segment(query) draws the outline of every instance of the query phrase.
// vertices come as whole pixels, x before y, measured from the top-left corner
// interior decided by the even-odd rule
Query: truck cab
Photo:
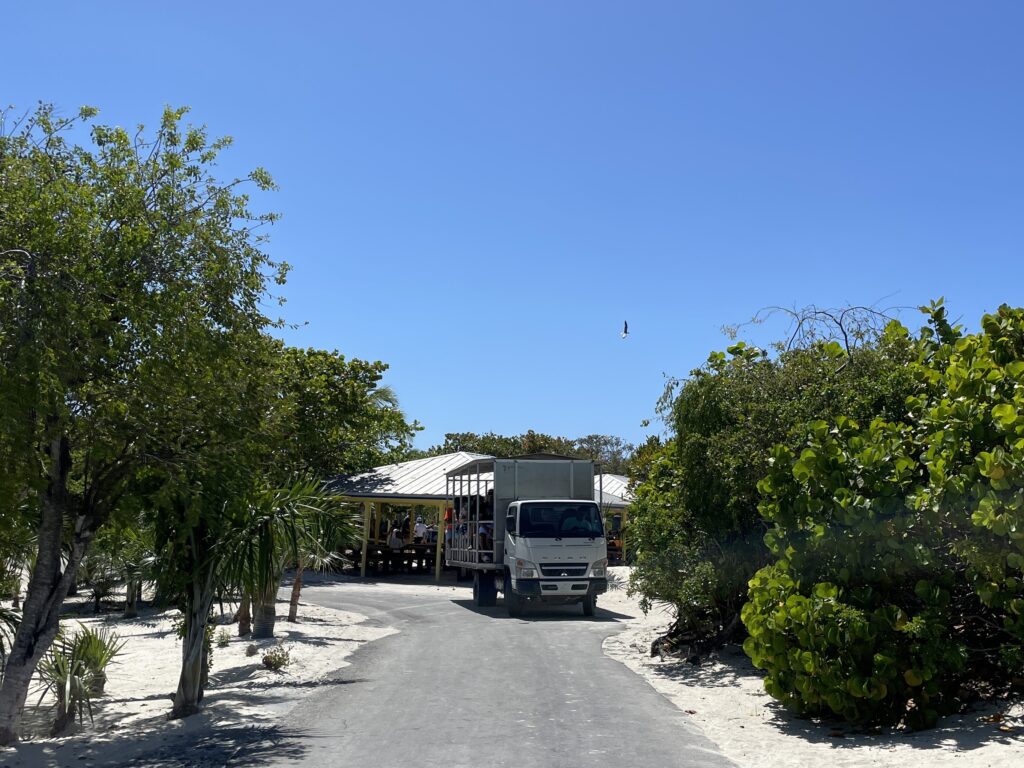
[[[607,546],[601,511],[594,498],[601,498],[601,488],[595,489],[595,466],[592,461],[538,454],[508,458],[479,457],[446,473],[451,521],[445,528],[445,563],[472,577],[474,602],[479,607],[494,607],[498,592],[502,592],[509,615],[519,616],[530,603],[580,604],[586,617],[594,614],[597,595],[607,590]]]
[[[575,499],[530,499],[510,502],[505,515],[504,565],[500,586],[508,612],[512,616],[520,615],[529,602],[564,604],[580,603],[586,617],[594,614],[597,596],[607,590],[607,548],[600,507],[594,502]]]

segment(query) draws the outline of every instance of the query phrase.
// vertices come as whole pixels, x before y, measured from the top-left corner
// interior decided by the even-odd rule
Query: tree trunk
[[[139,592],[139,586],[135,579],[129,579],[126,585],[126,598],[123,618],[128,619],[138,618],[137,604]]]
[[[248,592],[243,594],[242,601],[237,615],[238,629],[237,633],[240,638],[250,634],[252,630],[251,598]]]
[[[209,574],[204,578],[203,574],[195,574],[191,585],[187,608],[186,623],[186,631],[182,649],[182,666],[170,719],[183,718],[197,713],[203,696],[206,625],[214,597],[214,592]]]
[[[276,620],[276,598],[278,586],[276,579],[272,584],[265,589],[262,595],[258,595],[254,601],[254,607],[253,638],[273,638]]]
[[[19,566],[16,570],[13,594],[12,593],[13,609],[19,610],[20,608],[23,567]]]
[[[202,650],[200,684],[198,699],[198,703],[203,700],[205,692],[205,688],[208,684],[210,667],[209,656],[210,658],[210,645],[206,638],[206,633],[204,629],[204,640]]]
[[[57,712],[57,716],[51,727],[50,737],[58,737],[64,735],[74,722],[76,713],[73,707],[67,708],[64,702],[58,702]]]
[[[294,623],[297,621],[297,612],[302,586],[302,581],[304,568],[301,560],[297,566],[291,594],[290,606],[287,621]]]
[[[0,690],[0,747],[17,742],[20,719],[35,668],[52,643],[58,631],[60,609],[93,533],[95,522],[91,516],[77,515],[73,541],[65,565],[62,560],[62,532],[65,515],[70,515],[70,498],[67,491],[67,480],[71,464],[70,448],[65,435],[51,440],[48,450],[49,462],[49,476],[46,490],[42,497],[40,523],[38,530],[38,553],[24,601],[22,616],[6,661],[5,672]]]

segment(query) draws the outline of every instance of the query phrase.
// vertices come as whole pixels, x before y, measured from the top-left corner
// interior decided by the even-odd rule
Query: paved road
[[[303,600],[367,614],[371,622],[400,629],[399,633],[363,646],[329,684],[294,708],[271,737],[238,751],[229,765],[376,766],[380,768],[481,768],[487,766],[515,766],[519,768],[588,768],[592,766],[724,767],[731,765],[677,710],[636,675],[601,653],[602,639],[619,630],[622,617],[600,608],[593,619],[583,619],[579,606],[542,608],[523,619],[508,619],[502,604],[490,609],[473,608],[467,590],[399,597],[371,584],[352,584],[340,589],[305,588]]]

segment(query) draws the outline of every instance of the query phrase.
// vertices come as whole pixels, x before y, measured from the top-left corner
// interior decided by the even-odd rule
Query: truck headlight
[[[591,567],[591,575],[595,577],[606,577],[608,561],[607,559],[601,559],[601,560],[594,562]]]
[[[538,578],[538,571],[537,567],[534,563],[521,559],[517,559],[515,565],[515,575],[517,579],[532,578]]]

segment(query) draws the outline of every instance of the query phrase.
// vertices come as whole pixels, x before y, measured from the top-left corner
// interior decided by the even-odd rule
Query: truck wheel
[[[506,577],[504,593],[504,598],[507,611],[510,617],[519,617],[523,611],[523,602],[521,596],[514,592],[511,587],[511,579]]]
[[[589,617],[594,616],[597,598],[596,594],[589,594],[583,598],[582,603],[583,612],[584,616]]]
[[[474,604],[478,607],[492,607],[496,605],[497,595],[495,580],[493,572],[488,572],[474,571],[474,584],[473,588]]]

